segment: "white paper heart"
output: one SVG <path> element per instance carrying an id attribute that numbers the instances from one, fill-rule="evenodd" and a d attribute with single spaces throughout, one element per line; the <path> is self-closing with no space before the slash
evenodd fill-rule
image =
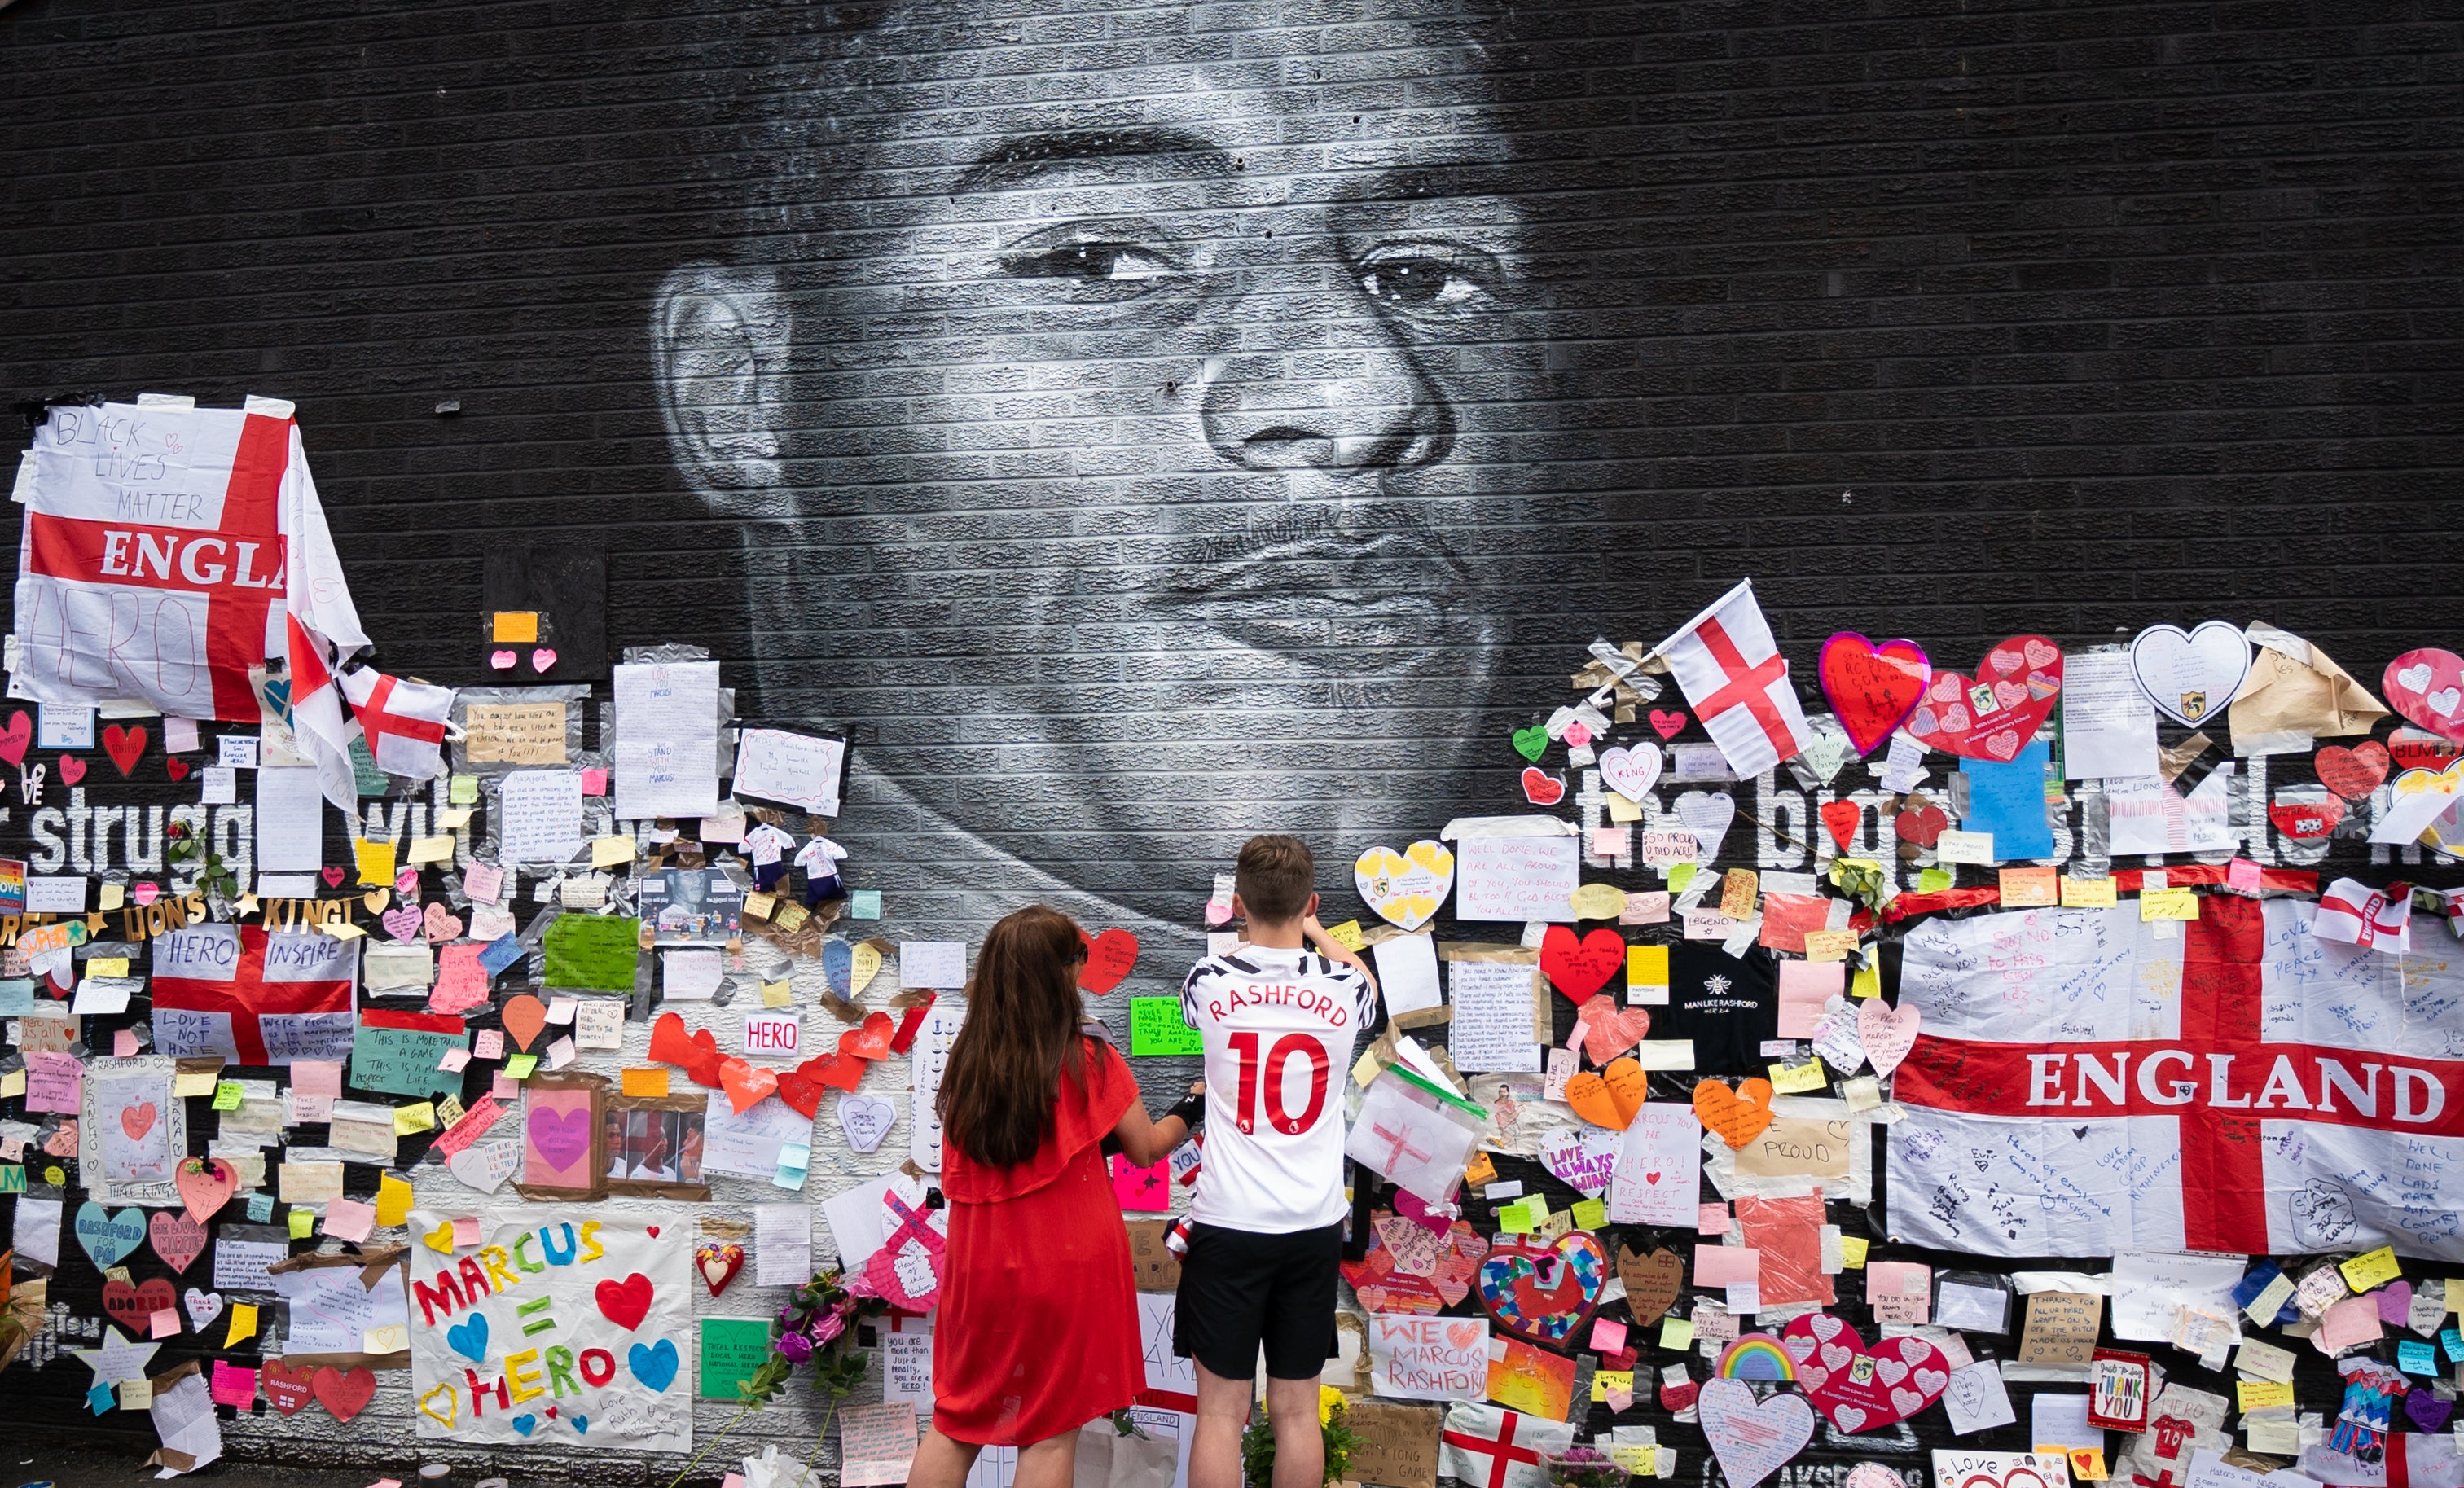
<path id="1" fill-rule="evenodd" d="M 1608 1187 L 1622 1142 L 1622 1133 L 1589 1127 L 1552 1128 L 1542 1138 L 1539 1149 L 1541 1159 L 1555 1177 L 1590 1197 L 1598 1197 Z"/>
<path id="2" fill-rule="evenodd" d="M 1863 999 L 1859 1016 L 1859 1038 L 1878 1075 L 1888 1077 L 1907 1056 L 1919 1035 L 1922 1012 L 1913 1002 L 1892 1008 L 1878 997 Z"/>
<path id="3" fill-rule="evenodd" d="M 218 1292 L 206 1292 L 191 1286 L 185 1292 L 185 1304 L 194 1330 L 201 1335 L 205 1332 L 207 1325 L 221 1315 L 225 1306 L 224 1299 Z"/>
<path id="4" fill-rule="evenodd" d="M 1815 1411 L 1802 1396 L 1783 1393 L 1757 1405 L 1751 1388 L 1739 1380 L 1715 1378 L 1703 1383 L 1698 1397 L 1698 1417 L 1710 1448 L 1720 1462 L 1727 1488 L 1753 1488 L 1795 1457 L 1810 1441 L 1815 1423 Z"/>
<path id="5" fill-rule="evenodd" d="M 876 1150 L 896 1121 L 896 1106 L 890 1102 L 855 1094 L 843 1094 L 836 1105 L 837 1118 L 852 1150 L 868 1153 Z"/>
<path id="6" fill-rule="evenodd" d="M 1835 715 L 1817 714 L 1808 719 L 1812 735 L 1805 744 L 1800 756 L 1821 781 L 1830 783 L 1853 752 L 1851 740 Z"/>
<path id="7" fill-rule="evenodd" d="M 1417 930 L 1437 915 L 1452 886 L 1455 873 L 1454 854 L 1443 842 L 1432 839 L 1414 842 L 1401 852 L 1381 846 L 1369 849 L 1355 861 L 1355 886 L 1363 902 L 1375 912 L 1407 931 Z"/>
<path id="8" fill-rule="evenodd" d="M 1706 864 L 1717 862 L 1721 846 L 1735 816 L 1736 803 L 1728 793 L 1685 792 L 1675 800 L 1674 809 L 1681 821 L 1695 832 L 1699 845 L 1697 861 Z"/>
<path id="9" fill-rule="evenodd" d="M 2211 620 L 2187 632 L 2169 624 L 2148 626 L 2134 639 L 2130 652 L 2134 676 L 2144 693 L 2158 711 L 2183 724 L 2195 727 L 2219 715 L 2247 677 L 2251 661 L 2251 646 L 2242 629 L 2226 621 Z"/>
<path id="10" fill-rule="evenodd" d="M 448 1158 L 448 1168 L 453 1177 L 467 1186 L 483 1193 L 495 1192 L 518 1168 L 520 1160 L 520 1144 L 513 1142 L 476 1144 Z"/>
<path id="11" fill-rule="evenodd" d="M 1601 754 L 1598 764 L 1602 781 L 1613 790 L 1634 801 L 1640 802 L 1659 778 L 1664 766 L 1664 756 L 1659 745 L 1645 741 L 1632 746 L 1612 747 Z"/>

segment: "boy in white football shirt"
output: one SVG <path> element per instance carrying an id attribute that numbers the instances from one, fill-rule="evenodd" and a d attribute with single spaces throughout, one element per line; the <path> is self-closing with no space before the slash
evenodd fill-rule
<path id="1" fill-rule="evenodd" d="M 1234 908 L 1247 920 L 1243 945 L 1199 962 L 1183 983 L 1182 1012 L 1203 1039 L 1207 1137 L 1193 1201 L 1176 1316 L 1176 1350 L 1197 1363 L 1199 1419 L 1189 1459 L 1191 1488 L 1241 1488 L 1240 1438 L 1250 1411 L 1260 1346 L 1265 1353 L 1268 1411 L 1276 1439 L 1274 1488 L 1321 1488 L 1324 1452 L 1316 1408 L 1319 1374 L 1334 1348 L 1337 1275 L 1345 1216 L 1343 1093 L 1356 1038 L 1376 1013 L 1376 989 L 1365 967 L 1318 927 L 1310 849 L 1293 836 L 1270 835 L 1249 839 L 1237 860 Z"/>

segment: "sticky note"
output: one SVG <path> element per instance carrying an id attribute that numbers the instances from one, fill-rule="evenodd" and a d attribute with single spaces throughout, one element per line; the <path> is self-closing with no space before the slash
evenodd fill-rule
<path id="1" fill-rule="evenodd" d="M 1954 876 L 1948 870 L 1941 868 L 1927 868 L 1920 871 L 1918 888 L 1920 893 L 1936 893 L 1951 888 Z"/>
<path id="2" fill-rule="evenodd" d="M 1664 993 L 1670 983 L 1668 946 L 1661 945 L 1633 945 L 1628 948 L 1627 962 L 1627 981 L 1630 989 L 1658 988 Z"/>
<path id="3" fill-rule="evenodd" d="M 444 864 L 451 863 L 454 855 L 455 839 L 449 833 L 414 839 L 407 861 L 412 864 Z"/>
<path id="4" fill-rule="evenodd" d="M 272 1195 L 260 1193 L 252 1193 L 246 1196 L 247 1212 L 250 1222 L 262 1224 L 272 1220 L 274 1200 Z"/>
<path id="5" fill-rule="evenodd" d="M 1720 1245 L 1697 1245 L 1695 1252 L 1695 1284 L 1705 1287 L 1725 1287 L 1730 1285 L 1759 1283 L 1759 1248 Z"/>
<path id="6" fill-rule="evenodd" d="M 1624 1349 L 1627 1333 L 1627 1324 L 1609 1319 L 1599 1319 L 1595 1322 L 1591 1335 L 1591 1348 L 1603 1353 L 1614 1353 Z"/>
<path id="7" fill-rule="evenodd" d="M 1582 1199 L 1573 1204 L 1569 1211 L 1574 1228 L 1589 1231 L 1595 1231 L 1606 1225 L 1605 1204 L 1604 1199 Z"/>
<path id="8" fill-rule="evenodd" d="M 2430 1344 L 2406 1338 L 2398 1342 L 2399 1367 L 2404 1372 L 2433 1377 L 2439 1373 L 2437 1352 Z"/>
<path id="9" fill-rule="evenodd" d="M 1466 1165 L 1464 1181 L 1475 1186 L 1484 1186 L 1496 1180 L 1498 1174 L 1487 1152 L 1478 1152 Z"/>
<path id="10" fill-rule="evenodd" d="M 1877 962 L 1859 966 L 1854 973 L 1851 983 L 1851 996 L 1860 998 L 1870 998 L 1879 997 L 1881 992 L 1880 966 Z"/>
<path id="11" fill-rule="evenodd" d="M 2200 917 L 2196 892 L 2189 886 L 2146 889 L 2143 889 L 2140 899 L 2141 921 L 2145 922 L 2165 920 L 2194 921 Z"/>
<path id="12" fill-rule="evenodd" d="M 1729 1223 L 1729 1214 L 1726 1203 L 1711 1203 L 1698 1205 L 1698 1234 L 1705 1236 L 1726 1236 Z"/>
<path id="13" fill-rule="evenodd" d="M 2279 1274 L 2263 1288 L 2244 1309 L 2254 1324 L 2262 1326 L 2272 1325 L 2285 1302 L 2293 1296 L 2296 1284 L 2290 1278 Z"/>
<path id="14" fill-rule="evenodd" d="M 1496 1213 L 1496 1220 L 1500 1234 L 1529 1234 L 1533 1228 L 1533 1222 L 1524 1205 L 1520 1201 L 1499 1207 Z"/>
<path id="15" fill-rule="evenodd" d="M 1935 850 L 1938 861 L 1945 864 L 1989 864 L 1995 861 L 1994 833 L 1967 830 L 1945 830 L 1937 840 Z"/>
<path id="16" fill-rule="evenodd" d="M 177 1337 L 182 1330 L 181 1314 L 177 1307 L 166 1307 L 154 1310 L 149 1319 L 150 1337 L 156 1339 Z"/>
<path id="17" fill-rule="evenodd" d="M 1672 892 L 1683 893 L 1690 886 L 1698 871 L 1697 864 L 1689 862 L 1671 864 L 1668 869 L 1666 881 Z"/>
<path id="18" fill-rule="evenodd" d="M 1865 1266 L 1869 1252 L 1870 1242 L 1868 1238 L 1860 1236 L 1842 1236 L 1839 1241 L 1844 1267 L 1848 1269 L 1861 1269 Z"/>
<path id="19" fill-rule="evenodd" d="M 217 1075 L 210 1071 L 174 1073 L 173 1092 L 174 1098 L 209 1097 L 215 1094 L 218 1083 Z"/>
<path id="20" fill-rule="evenodd" d="M 357 840 L 354 844 L 360 883 L 372 886 L 389 886 L 394 880 L 396 869 L 396 844 L 391 842 L 375 842 Z"/>
<path id="21" fill-rule="evenodd" d="M 598 838 L 591 842 L 593 868 L 621 865 L 632 863 L 636 855 L 636 845 L 632 837 L 621 834 Z"/>
<path id="22" fill-rule="evenodd" d="M 236 1110 L 241 1104 L 244 1096 L 243 1086 L 238 1082 L 217 1082 L 211 1106 L 212 1110 L 225 1112 Z"/>
<path id="23" fill-rule="evenodd" d="M 1859 938 L 1856 931 L 1848 930 L 1805 931 L 1804 942 L 1809 961 L 1819 963 L 1843 961 L 1856 950 Z"/>
<path id="24" fill-rule="evenodd" d="M 449 802 L 456 806 L 472 806 L 477 803 L 479 797 L 479 781 L 476 776 L 457 774 L 451 777 L 449 789 Z"/>
<path id="25" fill-rule="evenodd" d="M 457 1216 L 453 1221 L 453 1237 L 456 1250 L 478 1246 L 482 1238 L 481 1221 L 474 1215 Z"/>
<path id="26" fill-rule="evenodd" d="M 792 983 L 786 979 L 773 982 L 764 982 L 761 987 L 762 1004 L 765 1008 L 781 1008 L 790 1006 L 792 1001 Z"/>
<path id="27" fill-rule="evenodd" d="M 1359 922 L 1356 918 L 1328 929 L 1326 933 L 1345 949 L 1356 954 L 1365 948 L 1365 937 Z"/>
<path id="28" fill-rule="evenodd" d="M 527 1053 L 514 1055 L 506 1060 L 502 1072 L 505 1078 L 517 1082 L 527 1079 L 535 1070 L 539 1061 L 539 1056 Z"/>
<path id="29" fill-rule="evenodd" d="M 2238 1408 L 2244 1411 L 2279 1406 L 2290 1407 L 2295 1404 L 2295 1392 L 2291 1384 L 2262 1380 L 2241 1379 L 2236 1382 Z"/>
<path id="30" fill-rule="evenodd" d="M 2005 867 L 1999 873 L 2000 905 L 2007 908 L 2057 906 L 2059 895 L 2057 871 L 2049 867 Z"/>
<path id="31" fill-rule="evenodd" d="M 293 1239 L 305 1239 L 311 1236 L 316 1216 L 312 1211 L 302 1208 L 293 1208 L 288 1211 L 287 1220 L 289 1236 Z"/>
<path id="32" fill-rule="evenodd" d="M 404 1136 L 433 1129 L 436 1126 L 435 1111 L 431 1102 L 420 1102 L 395 1107 L 393 1113 L 393 1126 L 396 1136 Z"/>
<path id="33" fill-rule="evenodd" d="M 2347 1283 L 2355 1293 L 2367 1292 L 2400 1278 L 2401 1266 L 2391 1247 L 2383 1247 L 2342 1261 L 2340 1268 Z"/>
<path id="34" fill-rule="evenodd" d="M 380 1185 L 374 1207 L 376 1224 L 383 1226 L 396 1226 L 406 1223 L 413 1199 L 412 1185 L 391 1173 L 380 1174 Z"/>
<path id="35" fill-rule="evenodd" d="M 496 644 L 536 644 L 539 636 L 539 614 L 535 611 L 505 611 L 493 613 L 492 641 Z"/>
<path id="36" fill-rule="evenodd" d="M 125 977 L 129 975 L 129 958 L 124 956 L 115 957 L 93 957 L 86 963 L 86 970 L 89 975 L 99 977 Z"/>
<path id="37" fill-rule="evenodd" d="M 622 1073 L 622 1091 L 626 1097 L 656 1099 L 665 1098 L 669 1091 L 669 1070 L 663 1066 L 644 1068 L 627 1068 Z"/>
<path id="38" fill-rule="evenodd" d="M 1827 1088 L 1827 1073 L 1819 1058 L 1815 1057 L 1798 1065 L 1772 1062 L 1769 1067 L 1770 1082 L 1775 1093 L 1790 1093 L 1819 1092 Z"/>
<path id="39" fill-rule="evenodd" d="M 329 1201 L 322 1220 L 325 1234 L 354 1243 L 363 1242 L 376 1222 L 373 1204 L 342 1198 Z"/>
<path id="40" fill-rule="evenodd" d="M 150 1410 L 153 1399 L 153 1390 L 150 1380 L 141 1378 L 121 1381 L 119 1386 L 119 1396 L 121 1407 L 128 1410 Z M 165 1308 L 172 1314 L 171 1334 L 157 1332 L 154 1337 L 177 1336 L 177 1312 Z M 161 1314 L 157 1313 L 157 1324 L 159 1328 Z"/>
<path id="41" fill-rule="evenodd" d="M 1595 1402 L 1607 1402 L 1613 1390 L 1631 1397 L 1634 1387 L 1634 1376 L 1632 1370 L 1595 1370 L 1592 1384 L 1592 1399 Z"/>
<path id="42" fill-rule="evenodd" d="M 1691 1348 L 1695 1334 L 1695 1326 L 1693 1321 L 1670 1315 L 1663 1317 L 1658 1346 L 1663 1349 L 1682 1351 Z"/>

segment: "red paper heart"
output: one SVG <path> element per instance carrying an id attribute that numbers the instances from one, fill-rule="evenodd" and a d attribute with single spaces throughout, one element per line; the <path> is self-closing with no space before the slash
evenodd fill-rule
<path id="1" fill-rule="evenodd" d="M 57 774 L 63 782 L 70 785 L 77 784 L 84 778 L 87 769 L 85 761 L 80 757 L 73 755 L 62 755 L 57 766 Z"/>
<path id="2" fill-rule="evenodd" d="M 1818 666 L 1821 686 L 1859 756 L 1868 754 L 1885 740 L 1913 711 L 1932 675 L 1928 658 L 1916 643 L 1901 638 L 1877 645 L 1858 632 L 1835 633 L 1823 646 Z"/>
<path id="3" fill-rule="evenodd" d="M 323 881 L 329 887 L 340 886 L 345 876 L 346 870 L 341 865 L 325 866 L 319 871 Z"/>
<path id="4" fill-rule="evenodd" d="M 739 1058 L 729 1058 L 722 1062 L 720 1073 L 720 1084 L 736 1113 L 740 1115 L 778 1090 L 778 1072 L 767 1067 L 756 1066 Z"/>
<path id="5" fill-rule="evenodd" d="M 635 1271 L 622 1280 L 602 1280 L 596 1287 L 595 1298 L 599 1309 L 608 1320 L 628 1330 L 637 1328 L 647 1315 L 653 1299 L 653 1288 L 649 1277 Z"/>
<path id="6" fill-rule="evenodd" d="M 2392 733 L 2387 746 L 2394 763 L 2405 769 L 2422 769 L 2438 772 L 2464 755 L 2464 746 L 2420 730 L 2399 728 Z"/>
<path id="7" fill-rule="evenodd" d="M 166 774 L 171 780 L 178 781 L 186 778 L 190 772 L 191 768 L 187 761 L 175 756 L 166 757 L 165 766 Z"/>
<path id="8" fill-rule="evenodd" d="M 179 1303 L 177 1291 L 169 1280 L 159 1277 L 149 1279 L 140 1286 L 116 1279 L 106 1281 L 102 1289 L 101 1302 L 104 1312 L 132 1336 L 141 1339 L 150 1335 L 153 1313 L 167 1308 L 177 1310 Z"/>
<path id="9" fill-rule="evenodd" d="M 281 1358 L 268 1357 L 261 1362 L 260 1381 L 268 1399 L 282 1415 L 292 1415 L 306 1406 L 314 1396 L 314 1372 L 306 1368 L 292 1369 Z"/>
<path id="10" fill-rule="evenodd" d="M 1948 1361 L 1934 1345 L 1911 1336 L 1889 1339 L 1869 1353 L 1858 1332 L 1843 1320 L 1822 1312 L 1793 1318 L 1781 1332 L 1781 1345 L 1795 1362 L 1796 1382 L 1811 1402 L 1841 1432 L 1853 1433 L 1891 1425 L 1917 1413 L 1944 1394 L 1951 1372 Z"/>
<path id="11" fill-rule="evenodd" d="M 2292 839 L 2305 841 L 2321 839 L 2330 835 L 2345 814 L 2345 802 L 2331 796 L 2323 799 L 2271 803 L 2269 817 L 2279 832 Z"/>
<path id="12" fill-rule="evenodd" d="M 1618 932 L 1607 928 L 1595 929 L 1578 941 L 1571 928 L 1554 924 L 1545 930 L 1539 960 L 1540 968 L 1553 985 L 1578 1006 L 1591 997 L 1625 964 L 1628 947 Z"/>
<path id="13" fill-rule="evenodd" d="M 1552 776 L 1535 767 L 1527 767 L 1522 771 L 1521 782 L 1528 800 L 1536 805 L 1554 805 L 1564 798 L 1567 782 L 1562 776 Z"/>
<path id="14" fill-rule="evenodd" d="M 2390 707 L 2407 721 L 2442 737 L 2464 741 L 2464 658 L 2443 648 L 2428 647 L 2406 651 L 2389 663 L 2383 676 L 2383 688 Z"/>
<path id="15" fill-rule="evenodd" d="M 1081 930 L 1080 936 L 1088 955 L 1077 974 L 1080 989 L 1099 996 L 1113 989 L 1132 972 L 1138 954 L 1138 944 L 1133 931 L 1115 927 L 1091 939 Z"/>
<path id="16" fill-rule="evenodd" d="M 886 1012 L 875 1011 L 869 1014 L 860 1026 L 842 1033 L 838 1041 L 838 1053 L 864 1060 L 881 1060 L 890 1056 L 896 1024 Z"/>
<path id="17" fill-rule="evenodd" d="M 103 748 L 123 777 L 127 777 L 144 751 L 148 737 L 148 731 L 143 725 L 124 726 L 115 724 L 106 726 L 102 731 Z"/>
<path id="18" fill-rule="evenodd" d="M 150 1215 L 149 1237 L 156 1254 L 176 1273 L 185 1273 L 205 1250 L 209 1239 L 207 1227 L 182 1211 L 159 1211 Z"/>
<path id="19" fill-rule="evenodd" d="M 1841 799 L 1826 803 L 1820 810 L 1820 818 L 1843 854 L 1851 851 L 1863 819 L 1863 808 L 1854 801 Z"/>
<path id="20" fill-rule="evenodd" d="M 316 1398 L 339 1422 L 347 1423 L 363 1411 L 374 1396 L 376 1382 L 373 1370 L 366 1367 L 340 1369 L 329 1366 L 318 1368 L 313 1377 L 312 1389 Z"/>
<path id="21" fill-rule="evenodd" d="M 2390 767 L 2390 753 L 2387 746 L 2374 739 L 2367 739 L 2350 748 L 2334 744 L 2319 750 L 2314 759 L 2314 771 L 2319 781 L 2336 795 L 2351 801 L 2365 799 L 2386 780 Z"/>
<path id="22" fill-rule="evenodd" d="M 836 1061 L 836 1055 L 815 1057 L 793 1068 L 778 1072 L 776 1094 L 782 1103 L 809 1120 L 817 1116 L 825 1086 L 822 1075 L 825 1061 Z"/>
<path id="23" fill-rule="evenodd" d="M 155 1103 L 148 1101 L 123 1106 L 119 1110 L 119 1120 L 125 1134 L 132 1140 L 140 1140 L 151 1129 L 159 1116 L 159 1110 Z"/>
<path id="24" fill-rule="evenodd" d="M 1683 711 L 1668 711 L 1653 710 L 1649 715 L 1650 724 L 1664 741 L 1683 730 L 1687 721 L 1687 716 Z"/>
<path id="25" fill-rule="evenodd" d="M 2017 635 L 1991 647 L 1972 677 L 1956 672 L 1936 672 L 1905 723 L 1910 734 L 1928 747 L 1969 758 L 2008 763 L 2025 747 L 2055 706 L 2060 688 L 2064 661 L 2058 646 L 2041 635 Z"/>
<path id="26" fill-rule="evenodd" d="M 674 1013 L 664 1013 L 654 1022 L 648 1057 L 653 1061 L 684 1068 L 694 1083 L 708 1088 L 717 1088 L 725 1057 L 718 1050 L 714 1037 L 705 1029 L 687 1034 L 682 1018 Z"/>
<path id="27" fill-rule="evenodd" d="M 12 715 L 7 729 L 0 732 L 0 756 L 14 766 L 22 766 L 26 753 L 33 739 L 33 725 L 29 714 L 22 711 L 16 711 Z"/>
<path id="28" fill-rule="evenodd" d="M 1947 815 L 1930 800 L 1921 800 L 1916 804 L 1903 808 L 1895 819 L 1894 829 L 1898 838 L 1925 848 L 1932 848 L 1948 825 Z"/>

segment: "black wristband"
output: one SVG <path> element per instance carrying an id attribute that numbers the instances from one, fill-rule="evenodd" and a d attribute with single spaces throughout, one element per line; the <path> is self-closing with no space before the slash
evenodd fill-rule
<path id="1" fill-rule="evenodd" d="M 1200 1093 L 1189 1096 L 1166 1113 L 1166 1117 L 1179 1117 L 1190 1130 L 1195 1131 L 1200 1127 L 1204 1112 L 1204 1095 Z"/>

